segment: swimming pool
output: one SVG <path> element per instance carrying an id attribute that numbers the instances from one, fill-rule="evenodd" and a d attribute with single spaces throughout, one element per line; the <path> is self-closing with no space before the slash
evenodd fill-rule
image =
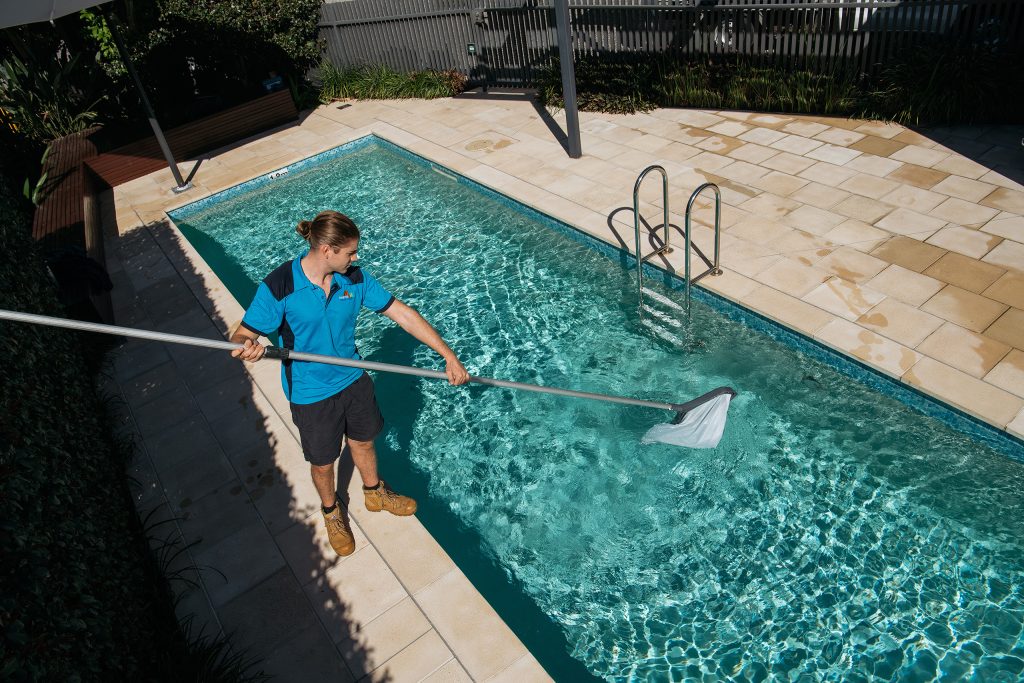
<path id="1" fill-rule="evenodd" d="M 398 295 L 418 308 L 438 327 L 475 374 L 676 402 L 725 383 L 739 389 L 721 445 L 710 452 L 638 443 L 643 432 L 667 413 L 485 388 L 455 389 L 438 382 L 386 375 L 375 377 L 388 426 L 378 445 L 388 478 L 421 499 L 421 520 L 555 679 L 798 678 L 839 680 L 967 678 L 1018 680 L 1024 671 L 1024 469 L 1020 443 L 983 428 L 706 294 L 696 299 L 690 331 L 672 324 L 679 312 L 659 302 L 662 331 L 654 336 L 636 319 L 635 274 L 622 266 L 628 259 L 508 200 L 431 171 L 429 165 L 385 143 L 368 138 L 316 159 L 269 183 L 261 180 L 172 212 L 173 219 L 245 306 L 263 274 L 302 250 L 294 222 L 328 206 L 347 212 L 363 229 L 362 264 Z M 381 317 L 364 315 L 358 333 L 361 352 L 371 360 L 438 367 L 434 355 Z M 681 302 L 680 292 L 648 280 L 668 301 Z"/>

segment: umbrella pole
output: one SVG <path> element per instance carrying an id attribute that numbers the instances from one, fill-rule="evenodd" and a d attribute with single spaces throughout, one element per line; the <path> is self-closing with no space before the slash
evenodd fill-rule
<path id="1" fill-rule="evenodd" d="M 181 175 L 168 144 L 156 117 L 130 56 L 120 30 L 120 22 L 112 11 L 106 13 L 112 36 L 122 60 L 135 85 L 152 129 L 177 185 L 171 190 L 176 193 L 181 193 L 191 188 L 191 183 L 185 181 Z"/>

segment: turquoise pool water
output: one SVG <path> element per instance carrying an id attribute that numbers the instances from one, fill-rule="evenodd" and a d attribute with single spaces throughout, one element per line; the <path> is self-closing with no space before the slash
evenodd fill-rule
<path id="1" fill-rule="evenodd" d="M 189 206 L 171 216 L 245 305 L 263 275 L 303 249 L 293 225 L 323 208 L 339 208 L 362 228 L 361 264 L 435 324 L 474 374 L 677 402 L 724 383 L 739 389 L 724 438 L 714 451 L 638 443 L 646 428 L 671 416 L 660 411 L 384 375 L 374 378 L 388 425 L 379 443 L 385 476 L 422 499 L 420 518 L 556 679 L 663 680 L 1020 680 L 1024 674 L 1024 469 L 1019 443 L 976 439 L 859 382 L 824 362 L 697 301 L 690 330 L 678 327 L 678 310 L 658 301 L 657 333 L 637 322 L 634 276 L 625 263 L 464 184 L 456 183 L 386 145 L 361 144 L 342 156 L 241 194 Z M 367 313 L 360 320 L 359 349 L 371 360 L 439 368 L 438 359 L 382 317 Z M 669 301 L 681 302 L 681 293 L 648 280 Z"/>

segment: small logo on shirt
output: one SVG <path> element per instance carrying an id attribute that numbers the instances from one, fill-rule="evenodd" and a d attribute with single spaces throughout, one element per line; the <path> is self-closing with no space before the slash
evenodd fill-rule
<path id="1" fill-rule="evenodd" d="M 343 291 L 342 296 L 343 299 L 348 299 L 352 298 L 352 295 L 350 291 L 346 289 L 346 290 Z"/>

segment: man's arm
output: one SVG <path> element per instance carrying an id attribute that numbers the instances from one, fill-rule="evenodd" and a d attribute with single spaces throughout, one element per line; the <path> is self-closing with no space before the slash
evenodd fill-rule
<path id="1" fill-rule="evenodd" d="M 408 333 L 443 357 L 446 362 L 446 372 L 449 382 L 453 385 L 460 385 L 469 381 L 469 374 L 456 355 L 433 327 L 415 310 L 401 301 L 396 299 L 382 314 L 394 321 Z"/>
<path id="2" fill-rule="evenodd" d="M 240 324 L 232 334 L 229 341 L 238 344 L 244 344 L 245 348 L 231 351 L 232 357 L 238 358 L 250 362 L 255 362 L 261 359 L 265 352 L 265 348 L 257 341 L 259 335 Z"/>

